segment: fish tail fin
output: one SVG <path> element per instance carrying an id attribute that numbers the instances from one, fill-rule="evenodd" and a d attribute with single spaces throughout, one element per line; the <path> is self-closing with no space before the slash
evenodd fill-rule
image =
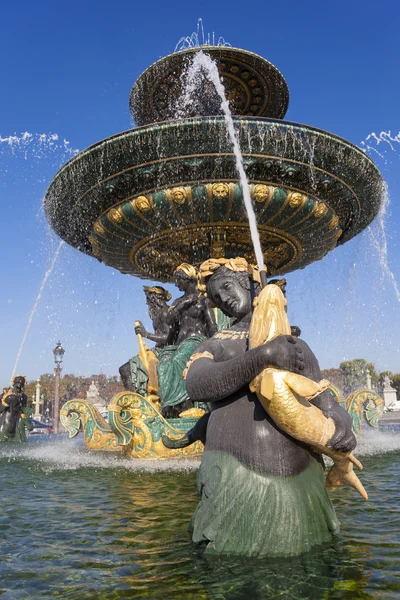
<path id="1" fill-rule="evenodd" d="M 348 471 L 344 470 L 335 463 L 331 470 L 330 470 L 326 479 L 326 487 L 337 487 L 343 485 L 348 485 L 352 487 L 361 494 L 362 497 L 366 500 L 368 500 L 368 495 L 364 487 L 352 468 Z"/>
<path id="2" fill-rule="evenodd" d="M 348 456 L 348 459 L 361 470 L 363 470 L 363 466 L 361 462 L 352 454 L 354 453 L 350 453 Z"/>

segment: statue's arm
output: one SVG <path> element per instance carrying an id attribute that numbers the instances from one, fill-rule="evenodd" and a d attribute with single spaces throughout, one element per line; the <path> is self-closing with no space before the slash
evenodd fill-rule
<path id="1" fill-rule="evenodd" d="M 165 345 L 167 341 L 168 335 L 168 333 L 151 333 L 146 330 L 146 329 L 141 322 L 140 325 L 135 326 L 135 333 L 140 335 L 145 338 L 155 342 L 159 345 Z"/>
<path id="2" fill-rule="evenodd" d="M 166 324 L 169 326 L 173 326 L 179 318 L 182 312 L 186 310 L 196 303 L 198 299 L 198 294 L 189 294 L 191 295 L 181 297 L 174 301 L 172 305 L 168 309 L 166 317 Z"/>
<path id="3" fill-rule="evenodd" d="M 150 340 L 155 342 L 156 344 L 161 346 L 167 344 L 168 334 L 162 334 L 150 333 L 146 332 L 146 335 L 142 337 L 145 337 Z"/>
<path id="4" fill-rule="evenodd" d="M 204 341 L 196 350 L 196 354 L 208 352 L 214 357 L 202 357 L 194 361 L 189 368 L 186 377 L 186 388 L 191 399 L 195 401 L 218 401 L 228 397 L 247 384 L 268 365 L 298 373 L 301 373 L 304 367 L 301 350 L 297 348 L 296 340 L 290 336 L 281 336 L 262 346 L 242 353 L 237 356 L 224 359 L 224 341 L 212 339 Z"/>
<path id="5" fill-rule="evenodd" d="M 204 316 L 206 327 L 208 337 L 212 337 L 217 331 L 217 324 L 215 318 L 214 312 L 209 303 L 207 299 L 204 296 L 202 299 L 204 303 Z"/>

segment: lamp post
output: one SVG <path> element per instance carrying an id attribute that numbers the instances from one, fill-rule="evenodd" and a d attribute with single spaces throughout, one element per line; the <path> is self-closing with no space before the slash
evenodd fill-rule
<path id="1" fill-rule="evenodd" d="M 58 434 L 59 430 L 59 394 L 60 378 L 60 374 L 62 370 L 61 365 L 65 351 L 59 341 L 56 346 L 53 350 L 54 360 L 56 365 L 54 369 L 55 375 L 55 395 L 54 400 L 53 423 L 53 432 Z"/>

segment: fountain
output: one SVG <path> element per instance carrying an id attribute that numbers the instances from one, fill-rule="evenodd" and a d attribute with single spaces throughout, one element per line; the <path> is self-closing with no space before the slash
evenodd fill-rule
<path id="1" fill-rule="evenodd" d="M 211 339 L 210 331 L 187 364 L 187 392 L 193 401 L 203 402 L 210 398 L 204 391 L 208 380 L 215 380 L 213 391 L 217 400 L 238 392 L 235 407 L 244 405 L 239 393 L 266 365 L 267 353 L 271 363 L 286 371 L 303 368 L 306 376 L 317 381 L 319 369 L 313 354 L 301 339 L 293 344 L 284 336 L 253 348 L 243 357 L 234 357 L 239 369 L 225 373 L 229 360 L 225 358 L 220 369 L 214 360 L 216 344 L 247 344 L 250 294 L 258 291 L 258 272 L 248 265 L 256 261 L 272 277 L 304 268 L 362 231 L 378 215 L 385 189 L 379 172 L 369 157 L 349 142 L 319 129 L 283 120 L 290 99 L 284 76 L 270 63 L 257 55 L 236 48 L 206 46 L 203 51 L 216 62 L 233 118 L 227 120 L 227 110 L 211 81 L 204 81 L 182 115 L 178 106 L 188 80 L 191 66 L 203 49 L 188 48 L 161 59 L 142 74 L 133 87 L 130 98 L 131 113 L 139 127 L 101 141 L 71 159 L 56 175 L 45 196 L 45 212 L 52 227 L 64 241 L 123 273 L 159 282 L 177 281 L 177 273 L 183 271 L 192 282 L 199 272 L 203 285 L 215 305 L 238 322 L 229 330 L 225 326 Z M 275 442 L 283 451 L 273 467 L 264 456 L 257 465 L 238 465 L 236 456 L 217 468 L 231 475 L 222 492 L 211 474 L 216 472 L 215 454 L 225 453 L 227 440 L 219 441 L 212 412 L 200 478 L 204 489 L 211 485 L 216 495 L 206 506 L 204 496 L 194 517 L 194 541 L 208 541 L 208 551 L 260 555 L 268 551 L 277 554 L 298 554 L 328 539 L 337 526 L 319 474 L 320 465 L 300 446 L 290 450 L 280 434 L 260 433 L 260 437 L 278 436 Z M 83 399 L 68 401 L 61 410 L 61 421 L 72 437 L 83 427 L 87 446 L 96 450 L 123 451 L 134 458 L 164 458 L 200 455 L 206 432 L 198 425 L 208 418 L 198 406 L 170 417 L 159 407 L 163 388 L 160 372 L 168 337 L 165 333 L 159 354 L 148 349 L 143 340 L 139 356 L 149 375 L 146 393 L 131 389 L 114 397 L 108 409 L 108 423 Z M 275 496 L 268 513 L 275 526 L 270 528 L 269 537 L 253 537 L 239 518 L 235 533 L 229 531 L 229 522 L 217 512 L 213 521 L 218 494 L 230 492 L 234 507 L 240 491 L 253 489 L 250 482 L 264 475 L 263 469 L 267 469 L 265 489 L 272 485 Z M 334 387 L 318 387 L 322 400 L 319 406 L 334 429 L 333 448 L 348 453 L 354 446 L 345 413 L 336 400 Z M 306 525 L 312 518 L 314 492 L 324 513 L 316 514 L 313 531 L 304 528 L 295 540 L 290 529 L 285 532 L 273 511 L 291 493 L 295 521 Z M 263 499 L 254 494 L 248 507 L 247 521 L 258 522 Z M 253 205 L 262 252 L 257 258 L 257 244 L 249 227 Z M 252 455 L 252 439 L 239 436 L 243 455 Z M 167 309 L 166 323 L 179 305 L 178 300 L 189 302 L 187 292 Z M 231 286 L 235 306 L 223 298 L 222 285 Z M 271 433 L 271 419 L 263 412 L 256 417 Z M 223 385 L 214 370 L 214 366 L 225 374 Z M 296 494 L 309 498 L 309 502 L 296 502 Z M 204 303 L 206 298 L 193 294 L 194 302 Z M 303 366 L 299 367 L 297 352 L 305 356 Z M 238 163 L 238 147 L 243 157 L 242 169 Z M 160 378 L 154 384 L 154 364 Z M 238 310 L 242 301 L 248 312 Z M 230 444 L 239 438 L 231 435 Z"/>

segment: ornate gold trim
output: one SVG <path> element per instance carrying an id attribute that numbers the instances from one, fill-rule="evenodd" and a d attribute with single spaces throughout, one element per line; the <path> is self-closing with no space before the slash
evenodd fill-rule
<path id="1" fill-rule="evenodd" d="M 248 331 L 237 331 L 230 329 L 225 329 L 227 330 L 222 330 L 216 333 L 213 337 L 213 338 L 222 339 L 246 339 L 250 336 Z"/>
<path id="2" fill-rule="evenodd" d="M 105 183 L 125 173 L 148 166 L 169 162 L 173 162 L 181 160 L 206 157 L 234 157 L 234 153 L 207 153 L 205 154 L 193 154 L 176 156 L 158 159 L 144 163 L 137 164 L 116 173 L 102 180 L 97 181 L 97 183 L 84 192 L 74 203 L 71 207 L 71 211 L 93 190 L 100 187 Z M 314 171 L 324 174 L 336 181 L 340 182 L 353 196 L 357 203 L 359 211 L 361 211 L 361 205 L 358 197 L 352 188 L 339 177 L 319 167 L 314 166 Z M 248 157 L 263 160 L 269 160 L 278 161 L 277 157 L 273 155 L 267 155 L 252 153 L 242 153 L 244 158 Z M 310 164 L 288 158 L 280 158 L 285 162 L 298 165 L 310 169 Z M 159 189 L 154 187 L 142 192 L 144 194 Z M 271 185 L 279 187 L 276 182 L 270 182 Z M 261 180 L 259 184 L 270 183 Z M 185 183 L 189 183 L 193 184 L 198 182 L 191 181 Z M 114 206 L 118 206 L 122 202 L 120 201 Z M 225 181 L 232 181 L 231 177 Z M 300 193 L 304 193 L 304 190 L 299 190 Z M 283 186 L 288 189 L 290 186 Z M 357 149 L 352 147 L 353 151 Z M 222 177 L 219 181 L 223 181 Z M 185 182 L 180 182 L 182 185 Z"/>
<path id="3" fill-rule="evenodd" d="M 214 356 L 209 352 L 207 351 L 203 351 L 205 352 L 198 353 L 194 353 L 186 364 L 186 367 L 183 372 L 183 379 L 186 380 L 187 373 L 191 365 L 197 360 L 201 358 L 208 358 L 212 360 L 214 360 Z"/>

